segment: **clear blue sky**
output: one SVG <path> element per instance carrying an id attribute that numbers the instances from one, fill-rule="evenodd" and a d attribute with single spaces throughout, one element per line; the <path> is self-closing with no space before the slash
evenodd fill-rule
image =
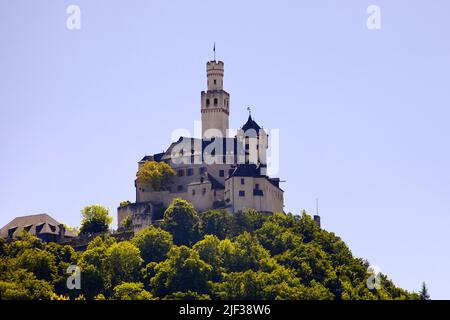
<path id="1" fill-rule="evenodd" d="M 138 162 L 143 155 L 162 151 L 169 143 L 172 130 L 178 128 L 193 129 L 193 121 L 200 119 L 200 91 L 206 88 L 205 64 L 212 56 L 212 43 L 216 40 L 218 58 L 225 60 L 225 87 L 231 94 L 231 126 L 238 127 L 246 120 L 246 106 L 251 105 L 256 120 L 266 128 L 279 128 L 281 141 L 281 170 L 287 210 L 298 214 L 303 208 L 313 213 L 316 197 L 320 198 L 320 211 L 324 228 L 342 236 L 356 256 L 367 258 L 403 288 L 418 290 L 422 281 L 426 281 L 433 298 L 450 298 L 448 271 L 450 267 L 449 243 L 450 217 L 450 93 L 449 86 L 450 64 L 450 4 L 447 0 L 423 1 L 356 0 L 352 1 L 104 1 L 0 0 L 0 225 L 4 225 L 15 216 L 46 212 L 69 225 L 79 225 L 82 206 L 97 203 L 109 206 L 115 218 L 115 209 L 121 200 L 134 200 L 133 182 Z M 380 6 L 382 30 L 375 31 L 366 29 L 366 9 L 371 3 Z M 81 7 L 81 30 L 69 31 L 66 27 L 66 8 L 71 3 Z"/>

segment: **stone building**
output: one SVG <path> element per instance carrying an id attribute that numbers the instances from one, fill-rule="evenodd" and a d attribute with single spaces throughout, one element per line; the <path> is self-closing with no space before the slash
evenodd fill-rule
<path id="1" fill-rule="evenodd" d="M 45 242 L 58 242 L 64 240 L 76 238 L 77 234 L 73 231 L 68 229 L 62 224 L 47 214 L 43 213 L 44 214 L 26 215 L 28 216 L 17 217 L 0 229 L 0 238 L 8 240 L 12 240 L 17 238 L 25 231 L 32 235 L 33 235 Z"/>
<path id="2" fill-rule="evenodd" d="M 118 219 L 119 225 L 127 216 L 131 217 L 134 230 L 137 231 L 162 218 L 162 214 L 175 197 L 190 201 L 198 211 L 220 208 L 235 212 L 251 208 L 266 214 L 283 212 L 284 200 L 279 178 L 271 178 L 267 176 L 267 160 L 268 136 L 264 129 L 257 124 L 250 115 L 246 123 L 239 129 L 234 137 L 229 136 L 230 94 L 223 89 L 224 63 L 216 60 L 207 62 L 207 91 L 201 92 L 202 139 L 186 137 L 180 137 L 178 141 L 171 144 L 165 152 L 146 156 L 138 163 L 138 169 L 148 161 L 165 162 L 170 165 L 176 174 L 170 186 L 165 191 L 155 191 L 148 185 L 135 181 L 136 195 L 136 202 L 118 207 Z"/>

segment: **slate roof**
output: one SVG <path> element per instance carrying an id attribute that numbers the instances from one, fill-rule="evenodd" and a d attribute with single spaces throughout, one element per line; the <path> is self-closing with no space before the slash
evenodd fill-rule
<path id="1" fill-rule="evenodd" d="M 45 213 L 42 214 L 30 215 L 19 217 L 17 217 L 0 229 L 0 238 L 6 238 L 11 234 L 14 238 L 21 234 L 24 229 L 28 231 L 31 235 L 41 235 L 46 234 L 59 235 L 61 223 L 56 220 Z M 65 233 L 65 237 L 76 237 L 75 232 L 66 229 Z"/>
<path id="2" fill-rule="evenodd" d="M 252 118 L 250 114 L 249 117 L 247 121 L 242 128 L 244 132 L 250 129 L 253 129 L 258 133 L 261 128 Z"/>
<path id="3" fill-rule="evenodd" d="M 215 179 L 213 176 L 208 173 L 208 179 L 211 183 L 213 191 L 214 190 L 216 190 L 225 189 L 224 185 Z"/>
<path id="4" fill-rule="evenodd" d="M 255 164 L 239 164 L 239 166 L 238 164 L 232 173 L 231 173 L 230 177 L 262 177 L 260 167 Z"/>

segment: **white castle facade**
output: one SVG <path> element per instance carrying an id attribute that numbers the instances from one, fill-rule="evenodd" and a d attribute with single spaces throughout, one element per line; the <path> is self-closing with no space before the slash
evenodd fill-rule
<path id="1" fill-rule="evenodd" d="M 175 176 L 170 185 L 164 191 L 155 191 L 148 185 L 135 180 L 136 202 L 118 208 L 118 225 L 128 216 L 132 217 L 133 230 L 139 230 L 161 219 L 164 211 L 176 197 L 188 200 L 199 211 L 222 208 L 234 213 L 246 209 L 254 209 L 259 212 L 267 214 L 283 212 L 284 200 L 279 178 L 271 178 L 267 176 L 267 160 L 268 134 L 249 116 L 247 122 L 239 129 L 235 137 L 228 137 L 230 108 L 230 94 L 223 89 L 224 63 L 216 60 L 207 62 L 207 91 L 201 92 L 202 139 L 183 137 L 171 144 L 166 152 L 145 156 L 138 164 L 139 168 L 148 161 L 165 162 L 174 170 Z"/>

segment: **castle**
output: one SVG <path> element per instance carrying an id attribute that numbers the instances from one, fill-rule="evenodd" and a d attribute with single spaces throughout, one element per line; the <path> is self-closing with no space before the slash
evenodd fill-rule
<path id="1" fill-rule="evenodd" d="M 207 79 L 207 91 L 201 91 L 201 106 L 202 138 L 181 137 L 164 152 L 146 156 L 137 164 L 140 169 L 147 161 L 166 162 L 176 172 L 170 186 L 161 191 L 154 191 L 150 185 L 135 180 L 136 202 L 122 205 L 118 208 L 118 220 L 119 226 L 128 215 L 131 219 L 134 231 L 139 230 L 161 219 L 164 209 L 168 207 L 175 197 L 190 201 L 198 211 L 223 208 L 233 213 L 250 208 L 266 215 L 284 211 L 284 193 L 280 186 L 280 179 L 267 177 L 267 166 L 268 134 L 252 118 L 250 113 L 246 123 L 239 129 L 234 137 L 229 137 L 230 94 L 223 89 L 224 65 L 222 61 L 213 60 L 206 63 Z"/>

